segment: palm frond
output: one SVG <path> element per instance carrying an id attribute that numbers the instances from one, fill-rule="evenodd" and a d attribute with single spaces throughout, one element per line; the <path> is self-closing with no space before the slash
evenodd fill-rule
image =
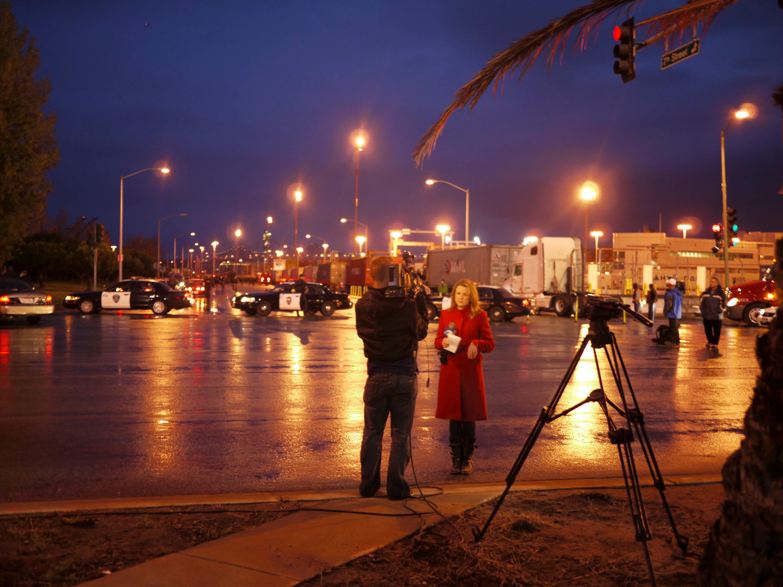
<path id="1" fill-rule="evenodd" d="M 513 72 L 518 72 L 519 79 L 531 68 L 542 54 L 548 49 L 548 63 L 553 62 L 557 54 L 564 50 L 572 33 L 577 29 L 577 46 L 581 51 L 587 47 L 589 34 L 606 18 L 621 9 L 629 10 L 638 0 L 595 0 L 589 4 L 577 8 L 546 26 L 523 37 L 496 55 L 466 84 L 457 91 L 454 100 L 421 138 L 413 153 L 414 162 L 420 167 L 425 159 L 432 153 L 447 121 L 455 111 L 467 108 L 473 109 L 487 90 L 491 87 L 496 90 L 502 82 Z M 687 29 L 699 25 L 708 26 L 719 12 L 738 0 L 691 0 L 678 9 L 642 22 L 657 36 L 644 43 L 649 44 L 663 38 L 667 38 Z"/>

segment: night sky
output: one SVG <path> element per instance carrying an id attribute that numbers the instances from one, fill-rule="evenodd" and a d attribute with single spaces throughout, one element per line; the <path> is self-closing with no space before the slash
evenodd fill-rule
<path id="1" fill-rule="evenodd" d="M 663 231 L 677 235 L 676 224 L 689 219 L 696 228 L 690 234 L 707 237 L 721 210 L 719 134 L 732 109 L 747 101 L 759 105 L 758 119 L 729 127 L 727 139 L 729 205 L 737 208 L 742 229 L 783 230 L 783 125 L 769 95 L 783 80 L 783 13 L 775 0 L 743 0 L 723 12 L 702 38 L 701 54 L 661 72 L 662 44 L 643 49 L 637 59 L 637 79 L 626 85 L 612 71 L 612 28 L 624 15 L 608 18 L 584 53 L 570 47 L 551 68 L 542 59 L 523 80 L 509 79 L 500 93 L 486 95 L 475 111 L 459 112 L 451 119 L 432 157 L 418 170 L 410 155 L 418 140 L 450 102 L 453 95 L 495 52 L 584 2 L 500 0 L 364 1 L 144 1 L 14 0 L 11 4 L 19 24 L 30 29 L 42 56 L 39 74 L 53 83 L 48 110 L 56 115 L 61 162 L 51 174 L 50 217 L 66 211 L 70 219 L 98 216 L 117 242 L 120 176 L 166 161 L 174 172 L 164 179 L 150 172 L 125 180 L 125 236 L 155 236 L 157 218 L 185 210 L 190 216 L 163 222 L 163 250 L 169 251 L 172 236 L 195 230 L 201 242 L 231 242 L 238 224 L 249 237 L 242 241 L 259 248 L 267 214 L 274 216 L 273 244 L 291 243 L 294 223 L 289 188 L 300 181 L 306 190 L 299 216 L 300 235 L 311 232 L 341 251 L 350 250 L 350 228 L 337 222 L 340 216 L 353 217 L 353 152 L 349 135 L 363 127 L 370 142 L 361 159 L 359 218 L 369 225 L 371 249 L 384 247 L 390 227 L 430 228 L 447 221 L 461 240 L 464 232 L 464 194 L 444 185 L 425 187 L 425 177 L 439 177 L 471 189 L 471 234 L 493 243 L 518 243 L 525 234 L 581 235 L 585 218 L 575 190 L 587 178 L 601 184 L 601 199 L 590 208 L 590 228 L 608 232 L 657 229 L 661 212 Z M 637 5 L 637 21 L 681 3 L 650 0 Z"/>

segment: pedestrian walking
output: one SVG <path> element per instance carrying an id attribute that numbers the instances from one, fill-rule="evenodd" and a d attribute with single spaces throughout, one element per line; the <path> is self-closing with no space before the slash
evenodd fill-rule
<path id="1" fill-rule="evenodd" d="M 470 474 L 473 467 L 473 456 L 476 445 L 476 421 L 487 419 L 486 399 L 482 355 L 493 351 L 495 344 L 487 314 L 480 308 L 476 284 L 466 279 L 456 283 L 452 291 L 452 306 L 441 313 L 435 347 L 441 351 L 441 364 L 438 391 L 436 418 L 449 420 L 449 440 L 452 464 L 451 474 Z"/>
<path id="2" fill-rule="evenodd" d="M 417 367 L 415 358 L 419 340 L 423 340 L 427 335 L 426 300 L 423 292 L 415 292 L 415 296 L 400 293 L 398 287 L 388 287 L 389 266 L 395 263 L 390 257 L 377 257 L 370 263 L 370 273 L 373 284 L 356 304 L 356 330 L 363 343 L 368 375 L 364 389 L 364 428 L 360 454 L 361 470 L 360 495 L 367 497 L 374 496 L 380 486 L 380 478 L 383 435 L 387 419 L 391 416 L 391 447 L 388 464 L 386 488 L 389 499 L 400 500 L 410 496 L 410 488 L 404 477 L 410 457 L 410 440 L 417 390 Z"/>
<path id="3" fill-rule="evenodd" d="M 669 320 L 669 340 L 678 346 L 680 342 L 679 331 L 679 324 L 682 317 L 682 293 L 677 287 L 677 282 L 675 278 L 669 278 L 666 283 L 666 290 L 664 298 L 664 316 Z"/>
<path id="4" fill-rule="evenodd" d="M 637 283 L 633 283 L 632 290 L 632 298 L 633 308 L 636 313 L 640 313 L 642 294 L 641 286 Z"/>
<path id="5" fill-rule="evenodd" d="M 650 321 L 654 322 L 655 314 L 655 308 L 657 297 L 657 293 L 655 289 L 654 284 L 650 283 L 646 294 L 646 298 L 648 317 Z"/>
<path id="6" fill-rule="evenodd" d="M 726 296 L 717 277 L 713 276 L 710 280 L 710 286 L 701 294 L 700 301 L 700 309 L 703 321 L 705 333 L 707 340 L 706 348 L 710 349 L 717 350 L 721 332 L 723 312 L 726 304 Z"/>

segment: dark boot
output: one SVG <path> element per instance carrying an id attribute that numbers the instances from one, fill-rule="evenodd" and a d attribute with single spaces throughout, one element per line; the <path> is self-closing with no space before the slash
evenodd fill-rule
<path id="1" fill-rule="evenodd" d="M 450 443 L 451 453 L 451 459 L 452 465 L 450 473 L 453 475 L 461 474 L 463 466 L 463 447 L 461 443 Z"/>
<path id="2" fill-rule="evenodd" d="M 473 469 L 473 456 L 476 445 L 475 429 L 474 427 L 471 435 L 470 430 L 466 430 L 463 437 L 462 450 L 462 456 L 463 456 L 461 473 L 465 475 L 471 474 Z"/>

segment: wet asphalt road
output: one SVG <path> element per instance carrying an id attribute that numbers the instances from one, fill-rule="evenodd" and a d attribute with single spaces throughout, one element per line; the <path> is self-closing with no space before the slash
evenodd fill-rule
<path id="1" fill-rule="evenodd" d="M 200 307 L 158 318 L 144 311 L 82 316 L 76 313 L 59 313 L 36 326 L 0 325 L 0 501 L 15 501 L 355 487 L 358 482 L 358 458 L 363 422 L 362 390 L 365 378 L 365 360 L 355 330 L 353 310 L 327 318 L 274 313 L 268 318 L 243 316 L 227 307 L 224 299 L 213 314 Z M 680 348 L 661 347 L 650 342 L 652 332 L 636 322 L 612 321 L 662 473 L 716 473 L 741 440 L 742 420 L 758 370 L 753 350 L 758 329 L 731 325 L 724 327 L 720 356 L 708 355 L 700 321 L 684 323 Z M 549 403 L 588 325 L 547 315 L 492 325 L 498 348 L 485 358 L 489 420 L 479 423 L 474 481 L 501 482 L 511 467 L 542 406 Z M 539 479 L 620 476 L 616 450 L 606 439 L 606 424 L 596 403 L 589 403 L 546 427 L 518 479 Z M 413 442 L 414 467 L 420 481 L 430 484 L 450 483 L 446 422 L 434 419 L 439 362 L 431 347 L 435 329 L 434 323 L 419 360 L 421 375 Z M 581 360 L 559 406 L 565 408 L 583 399 L 598 383 L 591 352 Z"/>

